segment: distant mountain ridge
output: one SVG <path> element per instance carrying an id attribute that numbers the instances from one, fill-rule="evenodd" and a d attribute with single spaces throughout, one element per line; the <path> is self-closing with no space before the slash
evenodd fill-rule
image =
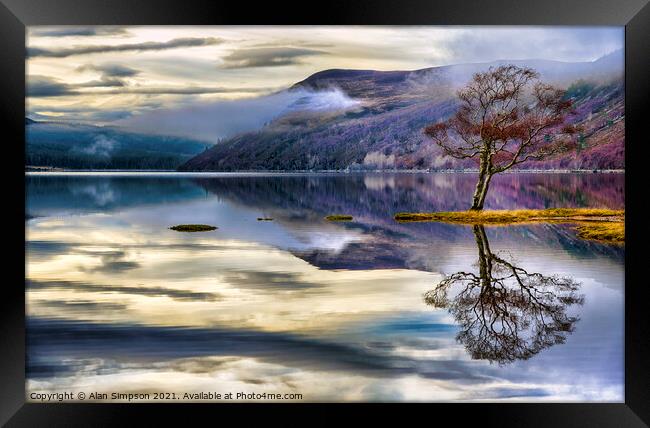
<path id="1" fill-rule="evenodd" d="M 186 138 L 141 134 L 129 132 L 117 128 L 78 124 L 36 121 L 25 117 L 26 131 L 26 165 L 33 166 L 78 169 L 164 169 L 173 170 L 186 161 L 210 146 L 206 143 Z"/>
<path id="2" fill-rule="evenodd" d="M 505 64 L 530 67 L 539 72 L 542 79 L 557 85 L 566 84 L 585 77 L 595 80 L 610 80 L 617 77 L 622 77 L 624 62 L 624 55 L 623 50 L 617 50 L 594 61 L 584 62 L 566 62 L 540 59 L 524 60 L 499 60 L 486 63 L 474 63 L 450 65 L 403 71 L 354 70 L 348 69 L 331 69 L 320 71 L 293 85 L 292 88 L 326 89 L 333 86 L 344 90 L 349 96 L 365 98 L 376 96 L 395 95 L 395 91 L 408 92 L 412 89 L 412 84 L 418 82 L 422 83 L 445 84 L 454 87 L 458 87 L 469 81 L 474 73 Z"/>
<path id="3" fill-rule="evenodd" d="M 454 113 L 457 105 L 455 91 L 469 81 L 473 73 L 506 63 L 532 67 L 540 73 L 542 80 L 568 89 L 567 95 L 573 99 L 577 111 L 571 120 L 585 129 L 577 136 L 572 149 L 542 162 L 530 162 L 520 167 L 547 169 L 624 169 L 624 129 L 623 50 L 618 50 L 595 61 L 573 63 L 544 60 L 504 60 L 481 64 L 460 64 L 409 71 L 388 71 L 333 69 L 320 71 L 293 85 L 289 90 L 304 89 L 319 91 L 335 88 L 361 103 L 356 108 L 326 113 L 293 111 L 276 119 L 262 129 L 238 135 L 219 143 L 183 164 L 179 169 L 186 171 L 289 170 L 428 169 L 475 168 L 473 161 L 460 161 L 443 156 L 441 151 L 421 133 L 424 127 Z"/>

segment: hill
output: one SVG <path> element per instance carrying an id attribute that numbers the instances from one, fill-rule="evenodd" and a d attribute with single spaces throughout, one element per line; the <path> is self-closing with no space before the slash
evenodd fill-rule
<path id="1" fill-rule="evenodd" d="M 35 121 L 26 117 L 26 166 L 45 166 L 76 169 L 175 169 L 181 164 L 210 146 L 206 143 L 185 138 L 140 134 L 128 132 L 116 128 L 87 125 Z"/>
<path id="2" fill-rule="evenodd" d="M 529 162 L 521 168 L 562 169 L 624 169 L 624 96 L 622 51 L 618 51 L 594 61 L 572 63 L 543 60 L 513 61 L 502 60 L 487 64 L 463 64 L 408 71 L 387 71 L 334 69 L 318 72 L 292 86 L 289 91 L 306 90 L 316 93 L 337 88 L 359 103 L 350 108 L 327 111 L 313 111 L 297 108 L 279 117 L 260 129 L 237 135 L 216 145 L 186 162 L 178 169 L 201 171 L 274 170 L 450 169 L 475 167 L 472 161 L 459 161 L 443 156 L 441 152 L 422 132 L 425 126 L 452 115 L 457 106 L 455 91 L 469 81 L 473 73 L 506 63 L 532 67 L 539 71 L 543 80 L 567 89 L 567 97 L 573 99 L 577 111 L 570 120 L 584 128 L 567 151 L 543 162 Z"/>

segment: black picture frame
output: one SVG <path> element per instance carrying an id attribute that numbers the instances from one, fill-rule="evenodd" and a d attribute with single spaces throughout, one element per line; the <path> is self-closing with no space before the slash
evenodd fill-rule
<path id="1" fill-rule="evenodd" d="M 223 417 L 224 412 L 237 411 L 239 425 L 252 417 L 272 415 L 286 409 L 286 405 L 256 405 L 228 404 L 182 404 L 166 405 L 144 404 L 25 404 L 25 335 L 24 252 L 14 249 L 24 245 L 24 229 L 17 228 L 24 211 L 25 28 L 32 25 L 95 25 L 186 24 L 207 25 L 260 24 L 477 25 L 625 25 L 626 91 L 626 191 L 627 195 L 625 281 L 625 402 L 620 404 L 439 404 L 411 405 L 411 409 L 388 410 L 389 416 L 403 420 L 414 408 L 432 418 L 431 423 L 443 423 L 448 415 L 455 425 L 463 426 L 472 420 L 486 425 L 515 426 L 646 426 L 650 421 L 650 376 L 648 372 L 650 334 L 646 301 L 648 284 L 641 272 L 645 259 L 642 245 L 646 240 L 647 229 L 641 221 L 647 206 L 647 178 L 643 171 L 643 151 L 646 144 L 645 110 L 650 94 L 650 58 L 648 46 L 650 39 L 650 7 L 647 0 L 465 0 L 338 1 L 298 4 L 273 2 L 257 3 L 198 0 L 0 0 L 1 86 L 0 114 L 6 159 L 2 172 L 7 194 L 5 213 L 9 213 L 4 236 L 9 239 L 4 260 L 6 271 L 3 282 L 0 330 L 1 351 L 0 400 L 0 423 L 12 426 L 111 426 L 133 416 L 155 414 L 171 423 L 173 411 L 180 423 L 192 423 L 198 412 L 211 412 Z M 310 413 L 309 420 L 335 417 L 329 405 L 299 404 L 299 409 Z M 363 404 L 343 407 L 366 416 L 379 412 L 378 405 Z"/>

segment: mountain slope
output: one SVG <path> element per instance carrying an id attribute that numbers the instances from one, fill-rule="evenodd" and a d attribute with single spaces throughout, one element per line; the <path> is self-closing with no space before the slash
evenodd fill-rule
<path id="1" fill-rule="evenodd" d="M 624 104 L 622 51 L 618 51 L 593 62 L 568 63 L 542 60 L 520 61 L 498 61 L 488 64 L 465 64 L 406 71 L 349 70 L 337 69 L 321 71 L 294 85 L 290 90 L 303 89 L 315 91 L 337 88 L 360 102 L 356 108 L 326 112 L 295 111 L 284 115 L 259 130 L 238 135 L 216 145 L 185 163 L 178 169 L 227 171 L 242 170 L 266 170 L 419 169 L 473 168 L 473 161 L 461 162 L 444 156 L 421 132 L 425 126 L 453 114 L 456 107 L 455 91 L 471 79 L 472 73 L 505 63 L 532 67 L 539 71 L 543 80 L 569 89 L 568 93 L 576 105 L 576 113 L 571 120 L 584 128 L 583 134 L 577 136 L 570 150 L 544 162 L 525 164 L 523 168 L 624 168 Z"/>
<path id="2" fill-rule="evenodd" d="M 184 162 L 207 148 L 208 144 L 190 139 L 131 133 L 115 128 L 86 125 L 45 122 L 39 122 L 26 118 L 26 164 L 32 166 L 47 166 L 80 169 L 174 169 Z"/>

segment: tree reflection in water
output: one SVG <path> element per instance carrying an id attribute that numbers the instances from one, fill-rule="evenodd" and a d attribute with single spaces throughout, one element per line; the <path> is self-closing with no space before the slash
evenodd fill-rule
<path id="1" fill-rule="evenodd" d="M 473 229 L 479 253 L 478 263 L 479 273 L 458 272 L 448 276 L 433 289 L 424 294 L 426 304 L 441 308 L 447 308 L 461 328 L 456 339 L 464 345 L 473 359 L 483 359 L 502 364 L 528 359 L 548 347 L 565 342 L 567 336 L 571 334 L 579 317 L 566 314 L 568 306 L 583 304 L 584 296 L 576 294 L 581 284 L 568 277 L 546 276 L 539 273 L 530 273 L 497 255 L 491 252 L 483 225 L 474 225 Z M 458 286 L 459 292 L 450 299 L 450 289 Z"/>

